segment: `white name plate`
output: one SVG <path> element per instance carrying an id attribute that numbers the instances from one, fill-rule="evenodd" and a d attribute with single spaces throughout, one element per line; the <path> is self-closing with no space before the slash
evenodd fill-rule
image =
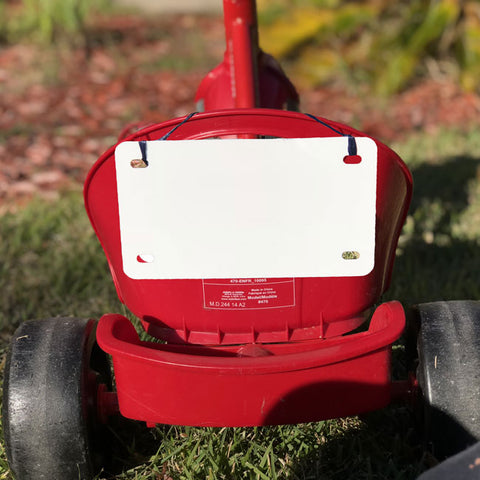
<path id="1" fill-rule="evenodd" d="M 132 168 L 133 160 L 141 158 L 139 142 L 123 142 L 116 147 L 115 156 L 123 265 L 124 272 L 133 279 L 164 279 L 365 276 L 374 267 L 377 153 L 376 143 L 368 138 L 356 137 L 360 163 L 346 163 L 348 137 L 291 139 L 245 139 L 162 141 L 146 141 L 148 167 Z"/>

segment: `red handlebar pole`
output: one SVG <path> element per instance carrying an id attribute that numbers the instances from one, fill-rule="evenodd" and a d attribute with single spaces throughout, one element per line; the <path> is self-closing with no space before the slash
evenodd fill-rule
<path id="1" fill-rule="evenodd" d="M 223 0 L 226 41 L 226 57 L 230 66 L 232 97 L 237 108 L 253 108 L 258 106 L 259 102 L 258 75 L 257 59 L 259 50 L 258 43 L 258 27 L 255 0 Z"/>
<path id="2" fill-rule="evenodd" d="M 258 43 L 258 29 L 255 0 L 223 0 L 226 41 L 226 48 L 223 61 L 206 75 L 199 86 L 195 98 L 198 111 L 208 111 L 231 108 L 268 108 L 281 109 L 286 108 L 297 109 L 299 100 L 298 93 L 277 62 L 270 56 L 262 52 Z"/>

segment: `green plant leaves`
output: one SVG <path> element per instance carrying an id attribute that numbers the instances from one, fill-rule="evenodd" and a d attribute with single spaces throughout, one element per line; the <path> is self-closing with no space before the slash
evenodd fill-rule
<path id="1" fill-rule="evenodd" d="M 421 20 L 416 28 L 406 40 L 398 45 L 391 54 L 391 60 L 381 74 L 379 74 L 376 85 L 379 92 L 385 94 L 391 94 L 401 89 L 411 78 L 415 72 L 416 67 L 428 52 L 428 47 L 435 41 L 439 42 L 444 34 L 456 25 L 461 10 L 459 4 L 456 0 L 442 0 L 430 3 L 428 8 L 419 12 Z"/>
<path id="2" fill-rule="evenodd" d="M 442 75 L 451 75 L 452 80 L 460 80 L 463 87 L 468 90 L 479 89 L 480 67 L 480 5 L 478 1 L 444 0 L 422 0 L 395 2 L 381 0 L 347 1 L 331 1 L 299 0 L 290 3 L 279 0 L 262 0 L 260 4 L 261 44 L 264 49 L 276 56 L 286 58 L 291 64 L 291 70 L 305 87 L 341 79 L 348 84 L 362 79 L 377 93 L 388 95 L 402 90 L 417 78 L 428 74 L 428 64 L 433 62 Z M 277 12 L 263 23 L 262 11 Z"/>
<path id="3" fill-rule="evenodd" d="M 266 51 L 275 56 L 284 56 L 290 54 L 298 47 L 313 39 L 317 41 L 330 36 L 346 38 L 358 29 L 373 19 L 378 11 L 376 5 L 349 4 L 329 8 L 314 7 L 312 0 L 312 5 L 298 8 L 289 11 L 274 22 L 261 28 L 261 45 Z"/>
<path id="4" fill-rule="evenodd" d="M 466 90 L 471 91 L 479 88 L 480 74 L 480 3 L 477 1 L 468 1 L 464 7 L 465 15 L 463 20 L 462 37 L 461 62 L 462 66 L 461 75 L 461 84 Z"/>
<path id="5" fill-rule="evenodd" d="M 73 42 L 85 34 L 84 29 L 87 18 L 94 11 L 106 9 L 107 5 L 107 0 L 96 1 L 92 0 L 24 0 L 20 6 L 11 6 L 0 4 L 0 15 L 7 21 L 0 20 L 0 40 L 13 43 L 22 40 L 27 40 L 42 44 L 53 44 L 59 40 Z"/>
<path id="6" fill-rule="evenodd" d="M 291 12 L 288 16 L 283 16 L 262 31 L 261 40 L 262 47 L 268 52 L 274 56 L 283 56 L 289 53 L 299 45 L 315 37 L 316 34 L 330 23 L 333 16 L 333 12 L 328 10 L 309 8 L 302 8 Z"/>

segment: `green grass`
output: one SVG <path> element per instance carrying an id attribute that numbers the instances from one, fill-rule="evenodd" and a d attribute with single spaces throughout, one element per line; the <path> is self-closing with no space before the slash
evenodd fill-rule
<path id="1" fill-rule="evenodd" d="M 126 460 L 124 471 L 115 478 L 144 480 L 177 479 L 414 479 L 428 464 L 415 430 L 411 414 L 405 406 L 391 406 L 386 409 L 361 417 L 291 426 L 252 428 L 194 428 L 165 426 L 122 439 Z M 398 298 L 406 307 L 417 302 L 445 299 L 480 299 L 479 273 L 480 269 L 480 133 L 472 131 L 466 134 L 448 131 L 432 136 L 421 134 L 393 146 L 409 164 L 415 179 L 415 192 L 411 210 L 401 239 L 391 288 L 383 300 Z M 104 257 L 87 220 L 79 193 L 68 193 L 56 204 L 38 200 L 17 212 L 0 217 L 0 290 L 2 294 L 0 305 L 0 376 L 2 372 L 8 338 L 18 324 L 25 319 L 64 315 L 97 317 L 108 311 L 126 312 L 117 299 Z M 0 480 L 10 479 L 2 443 L 0 443 Z M 404 352 L 401 343 L 394 349 L 395 371 L 402 371 Z"/>
<path id="2" fill-rule="evenodd" d="M 2 291 L 2 305 L 0 309 L 0 326 L 3 332 L 11 333 L 24 319 L 46 317 L 60 315 L 97 316 L 106 310 L 119 307 L 114 288 L 109 279 L 108 267 L 85 214 L 80 194 L 71 194 L 64 195 L 61 201 L 54 204 L 42 201 L 34 201 L 26 208 L 13 214 L 6 214 L 1 219 L 2 241 L 0 245 L 0 291 Z"/>
<path id="3" fill-rule="evenodd" d="M 441 132 L 432 137 L 419 134 L 394 148 L 408 163 L 414 177 L 414 195 L 408 218 L 401 238 L 391 286 L 387 298 L 399 298 L 407 305 L 419 302 L 455 299 L 480 299 L 480 284 L 478 274 L 480 267 L 480 132 L 473 130 L 465 135 L 451 131 Z"/>

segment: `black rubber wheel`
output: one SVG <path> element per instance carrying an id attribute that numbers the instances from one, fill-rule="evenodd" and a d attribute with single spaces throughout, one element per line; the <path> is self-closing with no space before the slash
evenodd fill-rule
<path id="1" fill-rule="evenodd" d="M 424 409 L 424 422 L 426 437 L 435 456 L 440 459 L 456 454 L 480 440 L 480 301 L 449 301 L 420 304 L 414 308 L 414 314 L 418 322 L 419 332 L 417 341 L 418 355 L 417 377 L 421 389 Z"/>
<path id="2" fill-rule="evenodd" d="M 102 437 L 104 428 L 96 419 L 96 395 L 99 382 L 110 384 L 110 368 L 107 357 L 95 343 L 96 322 L 92 320 L 60 317 L 22 323 L 12 338 L 4 375 L 3 412 L 3 427 L 8 461 L 17 480 L 85 480 L 93 477 L 102 461 L 100 453 L 105 442 Z"/>

